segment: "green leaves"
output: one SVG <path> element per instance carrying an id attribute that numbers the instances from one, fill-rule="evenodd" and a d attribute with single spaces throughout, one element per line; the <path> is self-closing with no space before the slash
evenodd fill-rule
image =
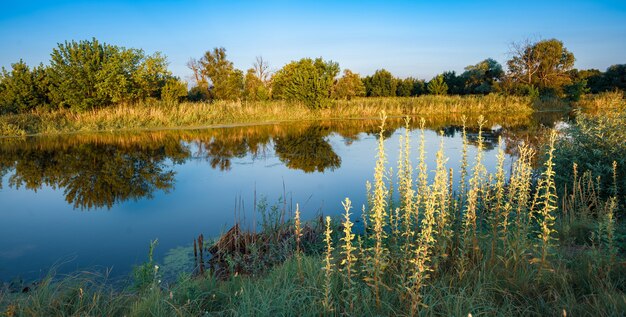
<path id="1" fill-rule="evenodd" d="M 161 89 L 171 75 L 167 68 L 167 62 L 165 57 L 159 53 L 147 57 L 142 50 L 132 49 L 101 43 L 94 38 L 90 41 L 68 42 L 59 45 L 52 52 L 49 70 L 50 82 L 50 96 L 54 105 L 58 107 L 68 107 L 76 111 L 82 111 L 100 107 L 108 106 L 115 103 L 139 101 L 151 97 L 159 97 Z"/>
<path id="2" fill-rule="evenodd" d="M 276 73 L 272 79 L 273 85 L 273 94 L 275 98 L 298 101 L 303 103 L 310 108 L 314 109 L 327 108 L 330 104 L 330 97 L 335 76 L 339 73 L 339 65 L 331 61 L 325 61 L 320 58 L 313 60 L 309 58 L 304 58 L 299 61 L 290 63 L 286 65 Z"/>

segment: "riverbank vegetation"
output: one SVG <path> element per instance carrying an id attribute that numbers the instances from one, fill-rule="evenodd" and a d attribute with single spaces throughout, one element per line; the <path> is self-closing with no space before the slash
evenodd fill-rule
<path id="1" fill-rule="evenodd" d="M 30 67 L 22 61 L 15 63 L 9 70 L 3 69 L 0 78 L 0 135 L 11 135 L 128 129 L 183 127 L 298 119 L 340 117 L 373 117 L 383 109 L 391 115 L 423 115 L 449 113 L 527 112 L 531 107 L 536 110 L 567 109 L 589 99 L 586 95 L 612 91 L 624 91 L 624 65 L 613 65 L 604 72 L 596 70 L 577 70 L 573 68 L 574 55 L 565 48 L 562 42 L 554 39 L 514 44 L 506 69 L 491 57 L 466 67 L 464 72 L 458 75 L 453 71 L 443 72 L 429 81 L 413 78 L 398 78 L 382 68 L 365 78 L 345 68 L 341 76 L 339 63 L 318 58 L 302 58 L 272 72 L 267 61 L 260 57 L 245 74 L 230 62 L 223 47 L 208 51 L 199 59 L 191 59 L 187 64 L 193 75 L 189 84 L 172 75 L 168 69 L 166 57 L 158 52 L 150 55 L 139 49 L 119 47 L 94 40 L 62 42 L 52 51 L 49 64 Z M 315 110 L 326 110 L 320 114 Z"/>
<path id="2" fill-rule="evenodd" d="M 83 112 L 76 112 L 69 110 L 48 111 L 38 110 L 26 113 L 0 116 L 0 135 L 57 134 L 61 133 L 170 128 L 196 128 L 228 125 L 326 119 L 375 118 L 380 111 L 386 111 L 391 116 L 418 115 L 449 115 L 508 114 L 513 118 L 524 118 L 530 116 L 532 112 L 531 100 L 527 97 L 489 95 L 487 96 L 429 96 L 397 98 L 384 97 L 374 98 L 360 98 L 338 101 L 333 108 L 311 109 L 305 103 L 285 101 L 231 101 L 170 103 L 166 102 L 141 103 L 130 105 L 121 105 Z"/>
<path id="3" fill-rule="evenodd" d="M 446 165 L 445 140 L 442 136 L 435 166 L 428 166 L 424 158 L 424 139 L 411 140 L 408 128 L 399 145 L 399 158 L 392 171 L 386 159 L 384 119 L 379 131 L 378 158 L 372 182 L 368 184 L 367 206 L 352 206 L 349 198 L 336 207 L 344 211 L 344 217 L 303 222 L 297 211 L 291 220 L 285 218 L 280 206 L 261 205 L 260 210 L 268 213 L 261 232 L 279 245 L 268 253 L 265 239 L 261 246 L 242 238 L 256 233 L 233 230 L 220 241 L 241 241 L 233 247 L 232 243 L 201 243 L 205 254 L 220 254 L 224 257 L 218 277 L 209 268 L 205 273 L 184 274 L 173 284 L 162 283 L 159 263 L 150 258 L 142 268 L 145 274 L 135 275 L 135 286 L 122 290 L 110 288 L 96 277 L 82 275 L 59 280 L 48 279 L 25 294 L 0 292 L 0 306 L 5 315 L 125 315 L 129 316 L 268 315 L 401 315 L 446 315 L 459 316 L 489 314 L 516 315 L 583 315 L 620 316 L 626 309 L 626 271 L 623 180 L 624 165 L 615 160 L 614 151 L 622 151 L 625 145 L 615 142 L 611 146 L 594 148 L 600 165 L 588 164 L 584 148 L 574 153 L 580 142 L 602 142 L 594 138 L 597 133 L 610 133 L 624 118 L 608 116 L 601 118 L 583 118 L 565 135 L 551 133 L 546 148 L 538 152 L 524 144 L 518 146 L 519 155 L 509 172 L 504 169 L 504 148 L 500 144 L 495 173 L 488 173 L 483 164 L 483 134 L 479 132 L 475 157 L 467 156 L 468 135 L 464 128 L 460 179 L 453 179 Z M 534 170 L 531 163 L 534 156 L 541 156 L 542 166 Z M 416 167 L 410 163 L 416 154 L 421 159 Z M 566 179 L 562 173 L 572 171 Z"/>

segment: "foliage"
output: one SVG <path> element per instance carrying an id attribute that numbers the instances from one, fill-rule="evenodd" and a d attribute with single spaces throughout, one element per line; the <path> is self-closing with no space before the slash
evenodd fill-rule
<path id="1" fill-rule="evenodd" d="M 443 78 L 444 83 L 448 86 L 448 94 L 456 94 L 461 95 L 465 94 L 465 82 L 463 77 L 457 75 L 455 71 L 447 71 L 440 74 Z"/>
<path id="2" fill-rule="evenodd" d="M 331 61 L 325 61 L 320 58 L 313 60 L 309 58 L 304 58 L 296 62 L 291 62 L 275 73 L 272 79 L 272 94 L 274 98 L 301 102 L 311 109 L 319 109 L 328 107 L 331 104 L 329 98 L 332 90 L 334 79 L 339 71 L 339 65 Z"/>
<path id="3" fill-rule="evenodd" d="M 200 72 L 209 79 L 212 86 L 210 86 L 210 94 L 214 99 L 223 100 L 236 100 L 241 98 L 243 92 L 244 80 L 243 72 L 234 68 L 233 63 L 226 59 L 226 52 L 225 48 L 221 47 L 206 52 L 199 62 L 202 68 L 201 68 Z"/>
<path id="4" fill-rule="evenodd" d="M 509 75 L 518 83 L 532 86 L 536 86 L 543 90 L 546 89 L 559 91 L 565 85 L 570 83 L 570 79 L 567 72 L 572 69 L 575 61 L 574 55 L 566 49 L 561 41 L 554 39 L 549 39 L 536 42 L 527 41 L 520 43 L 514 43 L 512 46 L 512 58 L 507 61 Z"/>
<path id="5" fill-rule="evenodd" d="M 160 97 L 160 92 L 170 75 L 165 57 L 159 53 L 147 56 L 142 50 L 119 47 L 100 42 L 94 38 L 90 41 L 66 42 L 53 49 L 49 68 L 50 92 L 50 98 L 53 105 L 61 108 L 66 107 L 79 111 L 108 106 L 115 103 L 143 100 L 150 97 L 155 98 Z"/>
<path id="6" fill-rule="evenodd" d="M 344 69 L 344 75 L 336 81 L 333 87 L 332 96 L 336 99 L 343 99 L 350 100 L 354 97 L 358 97 L 365 96 L 365 87 L 358 73 L 354 73 L 348 69 Z"/>
<path id="7" fill-rule="evenodd" d="M 427 86 L 429 93 L 435 95 L 444 95 L 446 94 L 448 89 L 448 85 L 444 82 L 443 77 L 442 75 L 438 75 L 429 82 Z"/>
<path id="8" fill-rule="evenodd" d="M 475 65 L 467 66 L 464 73 L 460 76 L 465 80 L 465 91 L 468 93 L 487 94 L 495 90 L 495 85 L 504 77 L 504 72 L 501 65 L 496 61 L 490 58 L 488 58 L 480 62 Z"/>
<path id="9" fill-rule="evenodd" d="M 613 184 L 613 162 L 617 162 L 617 186 L 619 192 L 623 192 L 626 187 L 626 146 L 624 142 L 626 138 L 626 110 L 626 103 L 622 100 L 621 105 L 613 109 L 606 109 L 597 115 L 591 115 L 580 113 L 577 116 L 576 122 L 564 131 L 565 137 L 559 138 L 556 144 L 555 157 L 555 168 L 558 182 L 562 187 L 567 184 L 568 188 L 572 188 L 573 173 L 572 164 L 576 162 L 580 176 L 587 171 L 599 179 L 599 186 L 601 197 L 608 197 L 614 194 L 611 189 Z M 620 199 L 621 204 L 626 203 L 623 195 Z"/>
<path id="10" fill-rule="evenodd" d="M 270 91 L 266 84 L 259 78 L 254 68 L 250 68 L 246 73 L 244 80 L 244 91 L 243 95 L 246 100 L 257 101 L 265 101 L 270 99 Z"/>
<path id="11" fill-rule="evenodd" d="M 161 99 L 167 102 L 172 102 L 177 103 L 183 101 L 188 95 L 187 87 L 187 83 L 173 78 L 168 80 L 161 90 Z"/>
<path id="12" fill-rule="evenodd" d="M 396 94 L 397 81 L 390 72 L 384 69 L 380 69 L 375 72 L 374 75 L 365 77 L 363 80 L 366 91 L 366 95 L 369 97 L 380 97 L 395 96 Z"/>
<path id="13" fill-rule="evenodd" d="M 0 114 L 9 113 L 19 113 L 32 110 L 41 105 L 47 103 L 46 85 L 47 77 L 46 72 L 43 66 L 36 67 L 32 71 L 22 60 L 11 65 L 11 72 L 7 71 L 3 68 L 0 74 Z"/>
<path id="14" fill-rule="evenodd" d="M 575 81 L 571 84 L 564 87 L 564 91 L 566 98 L 570 101 L 579 101 L 582 96 L 590 92 L 590 88 L 588 86 L 586 79 L 583 79 Z"/>

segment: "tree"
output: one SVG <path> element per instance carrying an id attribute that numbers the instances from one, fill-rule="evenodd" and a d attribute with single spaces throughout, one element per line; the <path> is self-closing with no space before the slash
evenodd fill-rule
<path id="1" fill-rule="evenodd" d="M 187 88 L 187 83 L 183 82 L 176 78 L 172 78 L 167 81 L 162 90 L 160 94 L 162 100 L 172 103 L 177 103 L 181 101 L 188 95 Z"/>
<path id="2" fill-rule="evenodd" d="M 444 95 L 447 93 L 448 87 L 446 83 L 445 83 L 443 79 L 443 75 L 438 75 L 429 82 L 427 86 L 429 92 L 434 95 Z"/>
<path id="3" fill-rule="evenodd" d="M 571 83 L 567 72 L 573 67 L 575 59 L 573 54 L 566 49 L 561 41 L 554 39 L 544 40 L 534 43 L 528 40 L 520 43 L 515 43 L 511 45 L 511 51 L 512 57 L 507 63 L 509 70 L 509 75 L 519 83 L 529 86 L 536 86 L 543 90 L 549 89 L 558 91 L 565 85 Z"/>
<path id="4" fill-rule="evenodd" d="M 142 50 L 134 49 L 128 49 L 100 42 L 94 38 L 90 41 L 66 42 L 53 49 L 48 73 L 50 84 L 49 89 L 51 102 L 58 107 L 68 107 L 77 111 L 106 106 L 116 103 L 125 102 L 132 102 L 145 99 L 149 97 L 158 98 L 162 87 L 171 74 L 167 69 L 167 62 L 165 57 L 159 53 L 147 57 Z"/>
<path id="5" fill-rule="evenodd" d="M 21 60 L 19 62 L 12 64 L 10 72 L 2 68 L 0 75 L 0 113 L 19 113 L 31 110 L 47 102 L 44 88 L 42 84 L 45 79 L 45 69 L 41 66 L 32 70 Z"/>
<path id="6" fill-rule="evenodd" d="M 233 63 L 226 59 L 226 50 L 222 47 L 218 48 L 215 48 L 211 51 L 207 51 L 199 62 L 202 67 L 201 74 L 210 80 L 212 87 L 210 90 L 213 98 L 224 100 L 235 100 L 241 98 L 243 91 L 243 72 L 234 68 Z"/>
<path id="7" fill-rule="evenodd" d="M 465 80 L 465 92 L 473 94 L 475 93 L 482 94 L 487 94 L 493 91 L 495 86 L 504 76 L 504 72 L 501 65 L 496 61 L 490 58 L 488 58 L 474 65 L 467 66 L 464 73 L 460 76 Z"/>
<path id="8" fill-rule="evenodd" d="M 376 97 L 382 97 L 395 96 L 396 92 L 397 84 L 396 80 L 390 72 L 384 69 L 380 69 L 375 72 L 374 75 L 365 77 L 364 82 L 365 87 L 367 96 Z"/>
<path id="9" fill-rule="evenodd" d="M 298 61 L 291 62 L 275 73 L 272 79 L 272 96 L 275 98 L 302 102 L 309 107 L 313 109 L 323 108 L 329 106 L 329 100 L 335 76 L 339 73 L 339 65 L 331 61 L 324 61 L 321 57 L 314 60 L 308 58 L 304 58 Z"/>
<path id="10" fill-rule="evenodd" d="M 402 79 L 397 79 L 396 94 L 396 96 L 403 97 L 407 97 L 412 95 L 412 91 L 414 86 L 415 79 L 408 77 L 410 78 Z"/>
<path id="11" fill-rule="evenodd" d="M 252 68 L 248 69 L 244 79 L 244 97 L 248 100 L 268 100 L 271 94 L 270 87 L 270 76 L 269 65 L 261 56 L 257 56 Z"/>
<path id="12" fill-rule="evenodd" d="M 626 64 L 616 64 L 618 65 L 613 65 L 609 67 L 606 71 L 603 76 L 604 88 L 603 90 L 610 90 L 619 89 L 626 92 Z"/>
<path id="13" fill-rule="evenodd" d="M 332 94 L 333 98 L 338 99 L 345 99 L 349 100 L 353 97 L 365 95 L 365 87 L 358 73 L 353 73 L 353 72 L 345 68 L 343 77 L 339 78 L 334 85 Z"/>
<path id="14" fill-rule="evenodd" d="M 264 101 L 270 99 L 270 92 L 267 86 L 258 76 L 258 71 L 254 68 L 250 68 L 247 72 L 244 79 L 244 98 L 247 100 Z"/>
<path id="15" fill-rule="evenodd" d="M 448 88 L 447 91 L 451 94 L 460 95 L 465 93 L 465 78 L 461 76 L 457 76 L 455 71 L 447 71 L 442 73 L 443 82 L 445 83 Z"/>

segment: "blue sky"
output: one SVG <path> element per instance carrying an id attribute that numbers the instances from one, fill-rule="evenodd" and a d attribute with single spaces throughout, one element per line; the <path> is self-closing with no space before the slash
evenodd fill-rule
<path id="1" fill-rule="evenodd" d="M 159 50 L 166 55 L 174 74 L 188 80 L 190 73 L 185 64 L 192 57 L 198 57 L 213 47 L 223 46 L 236 67 L 245 70 L 251 66 L 256 56 L 262 55 L 275 71 L 290 61 L 305 57 L 322 57 L 338 62 L 342 69 L 348 68 L 363 75 L 372 74 L 376 69 L 385 68 L 401 78 L 410 76 L 427 79 L 446 70 L 462 71 L 464 67 L 490 57 L 504 64 L 508 57 L 509 43 L 527 38 L 541 39 L 558 38 L 576 57 L 576 67 L 606 69 L 609 65 L 626 63 L 626 1 L 413 1 L 317 1 L 306 3 L 283 1 L 117 1 L 96 2 L 76 1 L 0 1 L 0 66 L 7 67 L 21 58 L 28 64 L 48 63 L 50 51 L 60 42 L 95 38 L 111 44 L 144 49 L 148 54 Z"/>

